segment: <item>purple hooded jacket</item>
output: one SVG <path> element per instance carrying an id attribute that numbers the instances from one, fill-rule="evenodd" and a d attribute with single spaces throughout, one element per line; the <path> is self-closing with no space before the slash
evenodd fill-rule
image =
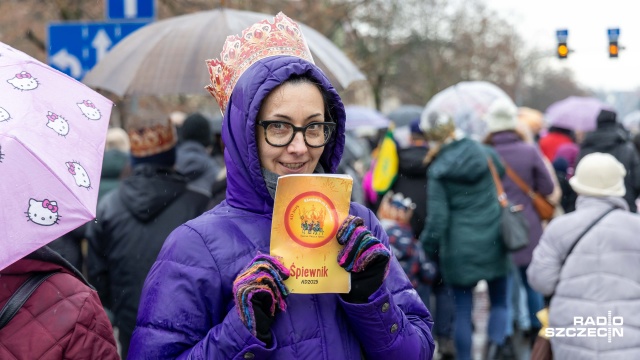
<path id="1" fill-rule="evenodd" d="M 318 80 L 330 94 L 329 107 L 337 124 L 336 135 L 326 146 L 320 161 L 326 172 L 336 172 L 344 148 L 345 114 L 340 98 L 325 76 L 315 65 L 295 57 L 277 56 L 261 60 L 251 66 L 240 78 L 233 92 L 224 118 L 223 135 L 228 176 L 227 198 L 220 205 L 176 229 L 167 239 L 145 282 L 137 322 L 129 353 L 129 359 L 359 359 L 431 359 L 435 350 L 431 332 L 432 318 L 393 255 L 388 277 L 366 304 L 345 303 L 338 294 L 303 295 L 294 293 L 286 298 L 287 311 L 277 314 L 271 329 L 273 342 L 269 348 L 250 333 L 241 321 L 234 304 L 232 286 L 234 279 L 258 252 L 268 253 L 273 203 L 262 176 L 255 137 L 255 122 L 262 101 L 270 91 L 294 74 L 307 74 Z M 372 233 L 388 246 L 388 238 L 372 212 L 360 205 L 352 202 L 349 213 L 362 217 Z"/>

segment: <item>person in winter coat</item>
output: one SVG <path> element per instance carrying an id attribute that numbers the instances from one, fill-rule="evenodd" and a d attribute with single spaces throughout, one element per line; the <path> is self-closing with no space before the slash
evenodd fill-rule
<path id="1" fill-rule="evenodd" d="M 495 184 L 487 161 L 491 159 L 498 172 L 503 175 L 504 170 L 498 157 L 493 149 L 461 135 L 456 131 L 453 119 L 443 113 L 433 112 L 422 116 L 421 128 L 432 145 L 425 160 L 430 163 L 428 172 L 427 219 L 425 228 L 420 237 L 429 258 L 439 258 L 439 266 L 445 283 L 453 287 L 456 314 L 454 339 L 457 359 L 464 360 L 471 358 L 472 325 L 471 320 L 473 289 L 480 280 L 488 281 L 491 308 L 488 329 L 490 343 L 487 348 L 487 357 L 492 358 L 502 353 L 505 339 L 507 310 L 507 276 L 509 268 L 508 256 L 502 241 L 500 230 L 500 208 Z"/>
<path id="2" fill-rule="evenodd" d="M 399 164 L 398 175 L 392 187 L 394 192 L 403 194 L 413 200 L 416 206 L 410 219 L 411 229 L 414 237 L 418 239 L 424 228 L 426 218 L 427 202 L 427 173 L 428 165 L 424 161 L 428 151 L 428 144 L 420 127 L 420 119 L 418 118 L 410 123 L 410 139 L 408 147 L 398 149 Z M 434 326 L 433 331 L 441 359 L 453 358 L 455 351 L 453 339 L 453 325 L 454 317 L 453 294 L 451 287 L 443 282 L 441 276 L 438 271 L 435 279 L 428 283 L 419 283 L 417 290 L 425 304 L 430 304 L 432 293 L 435 298 L 435 310 L 431 309 L 434 319 Z M 432 266 L 436 263 L 430 260 L 424 265 Z"/>
<path id="3" fill-rule="evenodd" d="M 616 121 L 617 116 L 615 112 L 607 110 L 601 110 L 597 119 L 597 129 L 587 134 L 581 146 L 578 158 L 578 162 L 585 156 L 590 153 L 599 152 L 611 154 L 620 162 L 624 165 L 627 173 L 624 180 L 626 191 L 624 197 L 628 205 L 631 212 L 637 212 L 636 200 L 640 194 L 640 156 L 633 143 L 630 141 L 628 132 Z"/>
<path id="4" fill-rule="evenodd" d="M 342 260 L 338 263 L 351 270 L 351 292 L 347 294 L 289 294 L 282 283 L 290 271 L 269 254 L 271 225 L 277 177 L 284 174 L 321 172 L 335 173 L 344 148 L 345 112 L 339 96 L 324 74 L 313 64 L 297 24 L 281 13 L 272 21 L 265 20 L 245 30 L 243 34 L 261 33 L 250 42 L 236 37 L 227 39 L 238 41 L 237 54 L 267 54 L 249 59 L 230 57 L 223 51 L 220 60 L 208 60 L 212 83 L 208 88 L 224 111 L 223 135 L 228 184 L 226 200 L 212 210 L 176 229 L 168 238 L 146 281 L 129 357 L 137 359 L 235 358 L 254 359 L 431 359 L 434 349 L 431 317 L 395 258 L 389 252 L 387 237 L 375 216 L 361 205 L 351 202 L 350 215 L 343 223 L 337 239 L 348 241 L 341 259 L 364 264 L 354 268 Z M 230 75 L 220 83 L 219 66 Z M 369 250 L 356 254 L 352 251 L 360 246 Z"/>
<path id="5" fill-rule="evenodd" d="M 88 262 L 89 279 L 96 287 L 105 307 L 113 312 L 115 319 L 114 326 L 118 327 L 123 359 L 127 357 L 130 339 L 134 329 L 143 283 L 168 234 L 185 221 L 195 218 L 205 210 L 210 197 L 189 188 L 187 178 L 174 170 L 176 137 L 174 128 L 168 121 L 154 125 L 143 125 L 143 118 L 148 122 L 152 114 L 141 112 L 132 122 L 141 126 L 130 130 L 132 175 L 122 181 L 119 187 L 107 195 L 98 205 L 96 221 L 88 223 L 87 238 L 89 243 Z"/>
<path id="6" fill-rule="evenodd" d="M 130 143 L 126 131 L 118 127 L 108 128 L 103 160 L 101 176 L 99 187 L 98 202 L 108 193 L 118 187 L 121 180 L 130 174 L 130 165 L 129 161 Z"/>
<path id="7" fill-rule="evenodd" d="M 390 189 L 396 193 L 401 193 L 410 198 L 415 202 L 416 206 L 410 221 L 411 227 L 415 237 L 419 237 L 424 227 L 424 223 L 426 218 L 427 188 L 427 165 L 423 162 L 428 150 L 427 142 L 419 127 L 419 119 L 411 123 L 411 139 L 410 146 L 398 149 L 399 166 L 397 178 Z"/>
<path id="8" fill-rule="evenodd" d="M 554 358 L 566 360 L 601 359 L 637 359 L 640 352 L 640 329 L 637 325 L 638 310 L 640 306 L 640 246 L 636 236 L 640 231 L 640 216 L 628 211 L 628 205 L 623 197 L 625 193 L 624 178 L 626 172 L 623 165 L 610 154 L 593 153 L 585 156 L 578 164 L 575 175 L 570 181 L 572 187 L 579 194 L 575 211 L 552 220 L 544 232 L 527 272 L 530 285 L 542 294 L 552 296 L 549 308 L 549 329 L 545 333 L 556 333 L 556 329 L 567 329 L 563 336 L 550 336 Z M 585 324 L 588 319 L 612 318 L 623 319 L 613 325 L 609 323 Z M 569 329 L 577 334 L 601 334 L 596 336 L 570 336 Z M 607 328 L 611 328 L 613 338 L 608 339 Z M 617 331 L 623 331 L 623 336 L 617 337 Z M 576 316 L 584 321 L 576 323 Z M 600 329 L 606 326 L 604 336 Z M 579 328 L 592 328 L 585 331 Z"/>
<path id="9" fill-rule="evenodd" d="M 13 294 L 34 274 L 46 272 L 54 272 L 38 286 L 11 320 L 0 331 L 0 359 L 30 360 L 34 359 L 51 360 L 67 359 L 71 360 L 92 359 L 114 360 L 119 358 L 111 325 L 96 291 L 72 265 L 50 248 L 44 246 L 0 271 L 0 308 L 3 308 Z"/>
<path id="10" fill-rule="evenodd" d="M 213 147 L 213 134 L 208 120 L 201 113 L 194 113 L 187 116 L 182 126 L 182 140 L 177 148 L 175 170 L 189 178 L 189 184 L 191 188 L 195 188 L 211 197 L 212 186 L 216 182 L 220 168 L 210 154 Z"/>
<path id="11" fill-rule="evenodd" d="M 569 143 L 575 143 L 575 133 L 571 130 L 554 126 L 552 126 L 548 129 L 548 133 L 540 139 L 538 143 L 541 151 L 545 157 L 551 161 L 556 158 L 555 157 L 557 150 L 561 145 Z"/>
<path id="12" fill-rule="evenodd" d="M 510 99 L 499 99 L 490 105 L 486 117 L 489 134 L 484 142 L 493 147 L 504 161 L 504 165 L 509 167 L 530 189 L 544 196 L 551 194 L 554 188 L 554 183 L 543 161 L 542 156 L 535 147 L 524 142 L 523 137 L 516 131 L 517 123 L 517 108 Z M 542 232 L 542 225 L 541 220 L 533 205 L 532 201 L 528 194 L 522 190 L 510 176 L 506 175 L 502 180 L 504 190 L 510 202 L 523 206 L 523 213 L 528 224 L 529 234 L 529 244 L 524 248 L 512 254 L 512 259 L 520 275 L 527 293 L 527 299 L 531 324 L 534 330 L 533 334 L 537 333 L 541 326 L 536 316 L 537 312 L 543 308 L 544 304 L 542 295 L 536 292 L 531 288 L 526 280 L 526 270 L 531 260 L 533 250 L 537 245 Z"/>

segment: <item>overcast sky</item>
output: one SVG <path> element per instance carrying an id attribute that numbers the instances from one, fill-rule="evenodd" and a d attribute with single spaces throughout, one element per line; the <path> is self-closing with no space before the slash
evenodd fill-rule
<path id="1" fill-rule="evenodd" d="M 515 30 L 522 36 L 529 46 L 550 52 L 554 57 L 549 58 L 550 63 L 563 65 L 573 70 L 579 83 L 596 90 L 616 90 L 625 91 L 634 90 L 640 87 L 640 1 L 634 0 L 501 0 L 485 0 L 489 7 L 497 12 L 515 26 Z M 561 60 L 555 57 L 556 32 L 559 28 L 569 30 L 568 47 L 576 52 L 569 53 L 569 59 Z M 617 59 L 609 59 L 608 54 L 608 45 L 607 28 L 620 28 L 619 45 L 626 46 Z"/>

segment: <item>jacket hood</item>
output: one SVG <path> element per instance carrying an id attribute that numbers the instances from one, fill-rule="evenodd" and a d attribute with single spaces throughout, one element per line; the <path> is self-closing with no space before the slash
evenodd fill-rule
<path id="1" fill-rule="evenodd" d="M 403 148 L 398 151 L 399 163 L 399 168 L 398 173 L 403 176 L 418 177 L 425 178 L 428 165 L 423 163 L 424 160 L 428 151 L 427 147 L 416 147 Z"/>
<path id="2" fill-rule="evenodd" d="M 586 135 L 581 145 L 582 148 L 589 148 L 594 150 L 594 152 L 606 152 L 628 141 L 628 136 L 625 131 L 616 126 L 608 126 L 610 127 L 601 128 Z"/>
<path id="3" fill-rule="evenodd" d="M 201 143 L 194 141 L 188 140 L 185 141 L 177 147 L 177 159 L 175 167 L 178 172 L 186 176 L 189 180 L 193 180 L 197 179 L 212 169 L 209 168 L 215 164 L 207 153 L 205 148 Z"/>
<path id="4" fill-rule="evenodd" d="M 274 89 L 293 75 L 309 74 L 329 93 L 329 107 L 332 117 L 337 123 L 336 131 L 329 143 L 325 146 L 320 163 L 326 173 L 336 173 L 344 149 L 345 129 L 345 114 L 342 102 L 338 94 L 322 71 L 317 67 L 309 62 L 299 58 L 290 56 L 275 56 L 259 60 L 243 73 L 235 86 L 224 114 L 222 136 L 225 146 L 224 156 L 227 169 L 227 203 L 234 207 L 261 214 L 271 215 L 274 201 L 268 191 L 262 175 L 256 140 L 256 121 L 263 99 Z"/>
<path id="5" fill-rule="evenodd" d="M 156 166 L 149 164 L 142 164 L 135 167 L 132 175 L 122 181 L 119 194 L 122 201 L 129 212 L 139 221 L 145 223 L 152 220 L 177 198 L 185 192 L 187 188 L 187 178 L 170 169 Z"/>
<path id="6" fill-rule="evenodd" d="M 462 182 L 475 182 L 488 172 L 488 168 L 487 155 L 482 145 L 475 141 L 467 138 L 463 138 L 452 142 L 443 146 L 443 147 L 429 169 L 429 174 L 435 178 L 444 179 Z"/>

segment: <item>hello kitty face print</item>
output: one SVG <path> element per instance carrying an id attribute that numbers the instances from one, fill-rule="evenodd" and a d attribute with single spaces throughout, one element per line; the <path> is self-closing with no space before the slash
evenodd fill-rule
<path id="1" fill-rule="evenodd" d="M 77 186 L 84 187 L 88 189 L 91 188 L 91 184 L 90 179 L 86 171 L 82 165 L 77 162 L 67 162 L 66 165 L 69 173 L 73 176 Z"/>
<path id="2" fill-rule="evenodd" d="M 11 117 L 8 111 L 5 109 L 1 107 L 0 108 L 0 122 L 7 121 L 11 119 Z"/>
<path id="3" fill-rule="evenodd" d="M 84 100 L 83 102 L 79 103 L 77 103 L 77 105 L 80 109 L 84 115 L 86 117 L 90 120 L 98 120 L 101 118 L 101 114 L 98 108 L 89 100 Z"/>
<path id="4" fill-rule="evenodd" d="M 62 217 L 58 213 L 58 207 L 56 201 L 51 201 L 47 199 L 40 201 L 31 198 L 29 201 L 29 207 L 26 213 L 29 221 L 42 226 L 50 226 L 58 223 L 59 218 Z"/>
<path id="5" fill-rule="evenodd" d="M 36 78 L 34 78 L 29 72 L 23 71 L 17 74 L 16 74 L 14 78 L 8 79 L 7 82 L 14 86 L 15 89 L 23 91 L 33 90 L 37 88 L 39 84 Z"/>
<path id="6" fill-rule="evenodd" d="M 62 136 L 66 136 L 69 132 L 69 126 L 68 121 L 61 116 L 56 114 L 49 111 L 47 115 L 48 123 L 47 121 L 47 126 L 53 130 L 57 133 Z"/>

